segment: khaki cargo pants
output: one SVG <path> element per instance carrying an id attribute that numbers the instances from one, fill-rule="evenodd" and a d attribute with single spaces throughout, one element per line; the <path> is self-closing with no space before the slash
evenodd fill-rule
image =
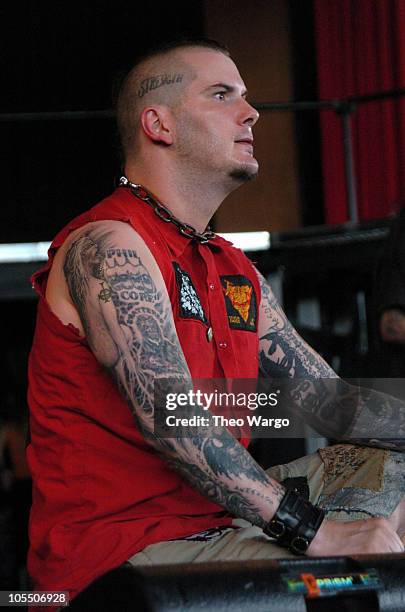
<path id="1" fill-rule="evenodd" d="M 387 518 L 392 514 L 405 494 L 405 453 L 347 444 L 336 444 L 284 465 L 272 467 L 266 472 L 272 477 L 280 481 L 291 478 L 303 480 L 308 485 L 310 501 L 322 507 L 326 512 L 327 518 L 340 521 L 356 520 L 378 516 Z M 289 551 L 274 544 L 259 527 L 254 526 L 242 519 L 235 519 L 232 526 L 213 529 L 182 539 L 162 542 L 148 546 L 128 560 L 132 565 L 142 565 L 237 560 L 282 558 L 295 556 Z"/>

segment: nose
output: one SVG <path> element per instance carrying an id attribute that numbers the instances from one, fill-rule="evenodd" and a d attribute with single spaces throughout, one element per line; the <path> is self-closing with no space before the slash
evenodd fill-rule
<path id="1" fill-rule="evenodd" d="M 242 103 L 240 113 L 240 121 L 242 124 L 246 124 L 252 127 L 255 125 L 259 118 L 259 113 L 245 98 L 241 98 Z"/>

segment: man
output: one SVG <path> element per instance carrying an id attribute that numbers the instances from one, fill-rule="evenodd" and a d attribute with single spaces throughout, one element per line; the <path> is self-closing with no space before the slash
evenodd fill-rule
<path id="1" fill-rule="evenodd" d="M 266 473 L 258 466 L 241 443 L 223 427 L 202 427 L 188 437 L 163 437 L 154 433 L 154 407 L 165 399 L 154 390 L 170 378 L 176 391 L 193 389 L 192 378 L 258 378 L 259 368 L 263 376 L 335 378 L 333 370 L 296 334 L 277 303 L 267 283 L 240 251 L 205 228 L 216 209 L 230 192 L 257 174 L 252 132 L 259 115 L 247 102 L 245 85 L 228 53 L 216 43 L 199 41 L 179 44 L 148 56 L 131 70 L 120 91 L 117 114 L 125 159 L 125 177 L 115 194 L 69 224 L 53 241 L 48 264 L 32 280 L 41 297 L 30 367 L 30 401 L 32 413 L 32 442 L 28 452 L 34 481 L 29 568 L 38 589 L 68 589 L 73 596 L 96 577 L 127 560 L 134 564 L 276 557 L 296 553 L 314 555 L 403 551 L 400 475 L 383 491 L 387 467 L 400 453 L 342 444 L 335 451 Z M 335 412 L 360 412 L 356 431 L 362 438 L 362 416 L 367 414 L 367 398 L 337 382 L 332 399 L 325 392 L 316 412 L 310 408 L 314 388 L 298 384 L 292 395 L 322 433 L 334 431 L 322 408 L 335 401 Z M 334 518 L 358 518 L 345 523 L 323 519 L 323 512 L 274 479 L 308 475 L 312 502 L 325 494 L 324 505 Z M 342 465 L 348 466 L 348 484 L 357 500 L 354 509 L 337 497 L 342 488 Z M 390 417 L 389 406 L 381 398 L 378 404 L 382 432 Z M 242 311 L 229 296 L 229 291 L 247 296 Z M 189 415 L 201 416 L 204 412 L 190 404 Z M 373 513 L 370 509 L 370 496 L 379 500 Z"/>

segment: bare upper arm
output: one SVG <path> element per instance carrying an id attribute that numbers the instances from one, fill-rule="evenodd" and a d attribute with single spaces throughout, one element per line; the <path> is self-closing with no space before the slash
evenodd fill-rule
<path id="1" fill-rule="evenodd" d="M 189 371 L 176 333 L 170 301 L 161 272 L 153 256 L 143 240 L 128 224 L 116 221 L 103 221 L 86 225 L 69 239 L 62 253 L 61 265 L 70 299 L 78 314 L 89 345 L 99 362 L 111 373 L 135 413 L 140 406 L 144 415 L 152 415 L 154 406 L 153 385 L 156 378 L 190 379 Z"/>
<path id="2" fill-rule="evenodd" d="M 78 231 L 74 231 L 56 253 L 48 276 L 45 295 L 47 302 L 51 309 L 64 325 L 72 325 L 77 329 L 80 336 L 85 336 L 85 332 L 83 326 L 76 308 L 72 301 L 67 284 L 63 269 L 63 265 L 66 254 L 66 250 L 71 242 L 78 233 Z"/>

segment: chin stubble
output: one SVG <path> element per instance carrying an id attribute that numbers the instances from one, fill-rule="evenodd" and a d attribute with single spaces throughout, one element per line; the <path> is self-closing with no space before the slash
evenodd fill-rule
<path id="1" fill-rule="evenodd" d="M 258 173 L 258 170 L 253 170 L 248 167 L 239 167 L 241 168 L 236 168 L 229 173 L 229 176 L 233 179 L 239 182 L 245 182 L 255 179 Z"/>

